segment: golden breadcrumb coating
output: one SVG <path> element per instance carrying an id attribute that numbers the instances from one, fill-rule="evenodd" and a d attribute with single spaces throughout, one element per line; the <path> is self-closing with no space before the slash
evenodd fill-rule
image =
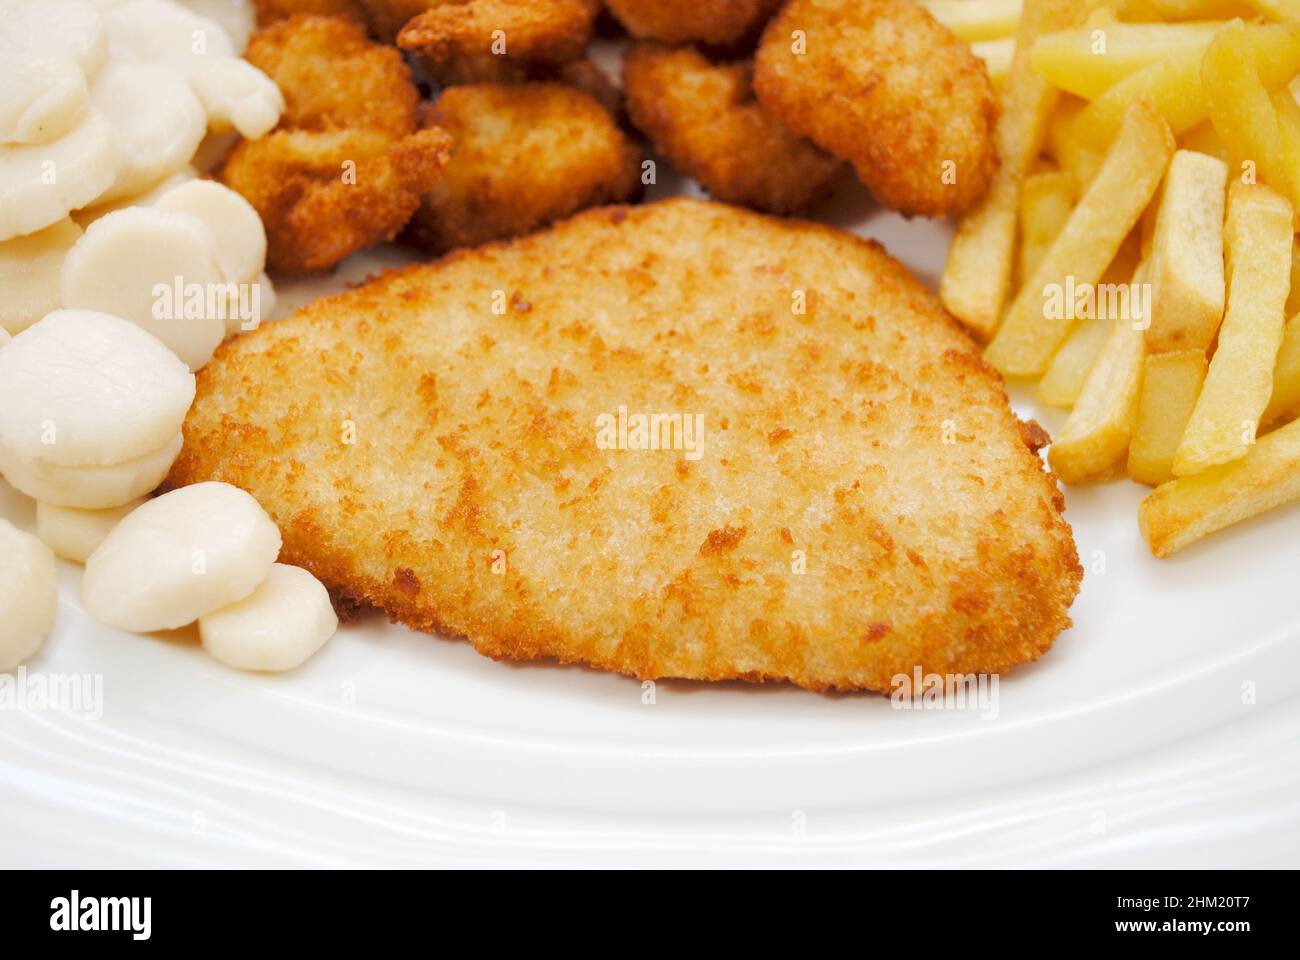
<path id="1" fill-rule="evenodd" d="M 260 140 L 240 142 L 223 163 L 218 179 L 246 197 L 262 217 L 268 235 L 268 265 L 280 270 L 296 272 L 327 269 L 355 251 L 395 237 L 418 207 L 420 197 L 435 184 L 450 153 L 450 138 L 436 127 L 417 132 L 418 93 L 398 50 L 368 40 L 360 25 L 338 17 L 296 17 L 276 22 L 253 36 L 245 57 L 278 83 L 287 105 L 278 128 Z"/>
<path id="2" fill-rule="evenodd" d="M 992 133 L 997 113 L 995 96 L 983 62 L 958 38 L 913 0 L 790 0 L 768 25 L 757 53 L 754 82 L 759 102 L 787 127 L 853 164 L 860 178 L 884 205 L 908 215 L 943 216 L 964 211 L 984 194 L 997 163 Z"/>
<path id="3" fill-rule="evenodd" d="M 462 85 L 446 89 L 428 112 L 426 122 L 449 133 L 455 145 L 441 177 L 422 201 L 408 231 L 408 237 L 425 249 L 437 253 L 521 234 L 595 204 L 632 199 L 641 190 L 639 152 L 596 100 L 574 88 L 555 83 Z"/>
<path id="4" fill-rule="evenodd" d="M 751 87 L 752 65 L 748 62 L 714 65 L 692 47 L 671 49 L 651 42 L 634 44 L 624 62 L 624 86 L 630 120 L 678 170 L 696 179 L 715 198 L 782 215 L 802 211 L 826 193 L 842 163 L 781 126 L 756 102 Z"/>
<path id="5" fill-rule="evenodd" d="M 1000 380 L 932 295 L 876 244 L 824 226 L 771 218 L 726 205 L 681 198 L 643 206 L 590 210 L 545 231 L 395 272 L 224 344 L 202 372 L 171 486 L 222 479 L 250 491 L 281 526 L 284 562 L 303 565 L 346 600 L 382 606 L 395 622 L 461 637 L 492 658 L 555 658 L 648 678 L 790 680 L 805 687 L 886 690 L 900 672 L 997 673 L 1043 654 L 1064 627 L 1082 574 L 1057 486 L 1034 451 L 1046 438 L 1012 415 Z M 597 429 L 621 409 L 703 417 L 702 444 L 673 433 L 682 449 L 638 449 Z"/>
<path id="6" fill-rule="evenodd" d="M 365 24 L 367 18 L 362 0 L 252 0 L 258 26 L 265 27 L 277 21 L 299 15 L 333 16 L 344 17 Z"/>
<path id="7" fill-rule="evenodd" d="M 697 42 L 714 45 L 730 45 L 753 33 L 779 4 L 781 0 L 606 0 L 606 5 L 633 37 L 673 43 Z"/>
<path id="8" fill-rule="evenodd" d="M 401 48 L 419 54 L 426 69 L 441 84 L 506 81 L 524 79 L 520 72 L 532 66 L 558 65 L 581 57 L 593 35 L 600 0 L 445 0 L 413 18 L 400 30 L 396 41 Z"/>

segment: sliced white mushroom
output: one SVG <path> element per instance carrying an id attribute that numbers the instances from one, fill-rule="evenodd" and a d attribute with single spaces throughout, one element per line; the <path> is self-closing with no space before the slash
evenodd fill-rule
<path id="1" fill-rule="evenodd" d="M 257 212 L 243 196 L 218 182 L 208 180 L 192 180 L 166 192 L 153 205 L 160 210 L 196 216 L 213 234 L 216 255 L 226 277 L 239 282 L 251 281 L 261 273 L 265 265 L 267 246 L 265 229 Z"/>
<path id="2" fill-rule="evenodd" d="M 113 465 L 152 455 L 174 440 L 194 399 L 194 376 L 161 342 L 138 327 L 119 318 L 89 310 L 57 310 L 16 336 L 0 353 L 0 444 L 14 461 L 68 466 Z"/>
<path id="3" fill-rule="evenodd" d="M 38 144 L 47 142 L 68 133 L 82 120 L 89 105 L 88 87 L 82 68 L 69 58 L 52 58 L 18 54 L 6 57 L 0 50 L 0 143 Z"/>
<path id="4" fill-rule="evenodd" d="M 207 226 L 194 216 L 144 207 L 127 207 L 95 220 L 65 258 L 61 278 L 61 296 L 64 306 L 103 311 L 124 318 L 154 335 L 194 371 L 203 366 L 224 337 L 229 289 L 215 252 L 216 241 Z"/>
<path id="5" fill-rule="evenodd" d="M 54 556 L 50 549 L 31 534 L 19 530 L 6 520 L 0 517 L 0 672 L 9 672 L 38 653 L 53 628 L 57 613 L 57 591 Z"/>
<path id="6" fill-rule="evenodd" d="M 141 632 L 178 628 L 249 596 L 267 578 L 282 543 L 278 529 L 253 497 L 230 484 L 207 482 L 174 490 L 142 505 L 120 522 L 87 560 L 81 594 L 86 611 L 97 620 L 122 629 Z"/>
<path id="7" fill-rule="evenodd" d="M 67 217 L 70 212 L 95 202 L 115 182 L 122 156 L 118 138 L 110 120 L 98 110 L 91 107 L 72 131 L 47 143 L 0 146 L 0 241 L 36 232 Z"/>
<path id="8" fill-rule="evenodd" d="M 114 464 L 100 465 L 66 466 L 38 461 L 21 461 L 6 448 L 0 445 L 0 472 L 14 488 L 36 500 L 60 506 L 95 510 L 112 508 L 129 502 L 157 489 L 166 477 L 184 445 L 182 436 L 179 432 L 163 446 L 140 457 Z"/>
<path id="9" fill-rule="evenodd" d="M 253 671 L 285 671 L 299 666 L 319 650 L 337 629 L 338 621 L 326 589 L 317 578 L 302 568 L 275 563 L 266 579 L 245 599 L 199 619 L 199 632 L 203 646 L 219 662 L 238 669 Z"/>
<path id="10" fill-rule="evenodd" d="M 161 181 L 151 186 L 139 194 L 91 206 L 72 212 L 71 217 L 83 230 L 96 220 L 114 211 L 133 206 L 153 206 L 158 198 L 175 187 L 197 178 L 199 174 L 193 165 L 187 165 L 169 174 Z"/>
<path id="11" fill-rule="evenodd" d="M 103 202 L 138 194 L 188 163 L 203 138 L 206 128 L 206 111 L 185 78 L 167 67 L 154 64 L 110 61 L 91 85 L 91 103 L 109 118 L 117 135 L 121 156 L 115 180 L 98 201 Z"/>
<path id="12" fill-rule="evenodd" d="M 36 512 L 37 536 L 59 556 L 82 564 L 99 546 L 113 528 L 127 515 L 144 502 L 144 498 L 138 498 L 118 507 L 94 510 L 60 506 L 38 501 Z"/>
<path id="13" fill-rule="evenodd" d="M 207 111 L 210 127 L 216 131 L 234 129 L 247 139 L 259 139 L 274 128 L 285 108 L 284 98 L 276 84 L 259 69 L 242 59 L 227 58 L 206 62 L 196 67 L 190 75 L 191 84 Z"/>
<path id="14" fill-rule="evenodd" d="M 92 78 L 106 61 L 107 49 L 105 23 L 98 5 L 88 0 L 0 0 L 0 57 L 22 54 L 74 61 L 87 78 Z"/>
<path id="15" fill-rule="evenodd" d="M 66 218 L 38 232 L 0 242 L 0 327 L 12 334 L 18 333 L 60 306 L 60 275 L 63 259 L 82 234 L 82 230 L 73 220 Z"/>

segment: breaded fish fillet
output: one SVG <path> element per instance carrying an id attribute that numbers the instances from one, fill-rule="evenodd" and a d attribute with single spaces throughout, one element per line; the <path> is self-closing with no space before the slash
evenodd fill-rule
<path id="1" fill-rule="evenodd" d="M 809 688 L 887 690 L 899 672 L 998 672 L 1041 655 L 1064 627 L 1082 574 L 1057 487 L 1034 451 L 1045 438 L 1012 415 L 1000 380 L 931 294 L 877 245 L 823 226 L 771 218 L 712 202 L 681 198 L 638 207 L 601 207 L 524 238 L 471 250 L 385 276 L 225 344 L 201 372 L 172 486 L 219 478 L 251 491 L 283 529 L 283 561 L 303 565 L 347 599 L 382 606 L 395 621 L 468 639 L 489 657 L 575 661 L 641 677 L 785 679 Z M 659 423 L 658 450 L 636 416 L 680 414 L 679 429 Z"/>
<path id="2" fill-rule="evenodd" d="M 963 212 L 985 193 L 997 162 L 992 133 L 997 114 L 996 99 L 983 62 L 965 44 L 914 0 L 790 0 L 767 25 L 756 56 L 754 85 L 760 103 L 786 127 L 854 165 L 859 177 L 884 205 L 908 215 L 943 216 Z"/>
<path id="3" fill-rule="evenodd" d="M 781 126 L 755 100 L 751 85 L 752 64 L 745 62 L 714 64 L 692 47 L 670 48 L 654 43 L 636 43 L 624 59 L 624 86 L 630 120 L 678 170 L 696 179 L 714 198 L 784 215 L 800 211 L 827 192 L 842 163 Z"/>
<path id="4" fill-rule="evenodd" d="M 437 253 L 524 233 L 593 205 L 632 199 L 640 192 L 640 153 L 597 100 L 573 87 L 555 83 L 530 84 L 479 84 L 448 87 L 428 111 L 424 123 L 447 132 L 455 142 L 442 176 L 423 198 L 406 235 L 424 249 Z"/>
<path id="5" fill-rule="evenodd" d="M 274 80 L 284 94 L 287 106 L 278 127 L 261 140 L 240 142 L 224 161 L 217 178 L 248 199 L 264 222 L 268 240 L 268 263 L 276 269 L 297 272 L 327 269 L 355 251 L 396 236 L 417 208 L 421 197 L 437 180 L 450 153 L 450 137 L 435 127 L 417 131 L 418 92 L 399 51 L 369 40 L 360 24 L 340 17 L 295 16 L 258 31 L 251 39 L 245 57 Z"/>

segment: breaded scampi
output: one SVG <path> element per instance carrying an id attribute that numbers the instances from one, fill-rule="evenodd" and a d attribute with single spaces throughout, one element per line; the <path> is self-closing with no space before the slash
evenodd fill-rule
<path id="1" fill-rule="evenodd" d="M 577 89 L 556 83 L 463 85 L 447 88 L 426 112 L 425 122 L 448 132 L 455 143 L 441 178 L 424 197 L 407 231 L 407 238 L 433 253 L 519 235 L 593 205 L 631 199 L 640 193 L 640 154 L 598 101 Z"/>
<path id="2" fill-rule="evenodd" d="M 671 49 L 654 43 L 637 43 L 624 60 L 624 87 L 630 120 L 679 171 L 696 179 L 714 198 L 784 215 L 801 211 L 827 192 L 842 163 L 800 137 L 786 130 L 760 107 L 751 90 L 751 63 L 713 64 L 692 47 Z"/>
<path id="3" fill-rule="evenodd" d="M 698 200 L 676 199 L 644 206 L 596 208 L 532 236 L 464 251 L 383 277 L 225 343 L 202 371 L 170 485 L 223 479 L 252 493 L 282 529 L 284 562 L 304 566 L 349 602 L 377 605 L 410 627 L 462 637 L 493 658 L 554 658 L 648 678 L 787 680 L 808 688 L 890 690 L 899 673 L 998 673 L 1042 655 L 1065 626 L 1082 574 L 1058 487 L 1036 453 L 1047 436 L 1011 413 L 1001 380 L 930 293 L 877 245 L 838 230 Z"/>
<path id="4" fill-rule="evenodd" d="M 218 179 L 243 195 L 256 208 L 268 231 L 268 265 L 291 273 L 327 269 L 355 251 L 396 237 L 440 174 L 450 152 L 450 137 L 435 127 L 417 131 L 418 93 L 398 50 L 368 40 L 359 25 L 337 17 L 294 17 L 257 32 L 250 42 L 246 58 L 273 79 L 284 93 L 287 106 L 278 128 L 263 139 L 239 143 L 222 166 Z"/>
<path id="5" fill-rule="evenodd" d="M 967 46 L 914 0 L 790 0 L 767 26 L 756 56 L 754 84 L 760 103 L 785 126 L 854 165 L 859 177 L 884 205 L 908 215 L 945 216 L 963 212 L 984 194 L 998 162 L 992 136 L 997 113 L 996 99 L 983 62 Z"/>
<path id="6" fill-rule="evenodd" d="M 265 27 L 277 21 L 299 15 L 334 16 L 346 18 L 361 24 L 367 23 L 366 12 L 362 0 L 252 0 L 258 26 Z"/>
<path id="7" fill-rule="evenodd" d="M 695 42 L 719 46 L 728 46 L 755 32 L 779 4 L 781 0 L 606 0 L 606 5 L 633 37 L 676 44 Z"/>
<path id="8" fill-rule="evenodd" d="M 419 55 L 425 68 L 440 84 L 517 81 L 538 67 L 554 67 L 581 57 L 593 35 L 600 0 L 445 0 L 413 18 L 400 30 L 396 41 L 401 48 Z"/>

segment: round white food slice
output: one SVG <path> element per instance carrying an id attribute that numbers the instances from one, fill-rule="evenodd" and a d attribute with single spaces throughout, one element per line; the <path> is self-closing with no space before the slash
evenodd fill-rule
<path id="1" fill-rule="evenodd" d="M 0 242 L 0 327 L 12 334 L 20 332 L 60 306 L 60 271 L 65 256 L 82 234 L 82 230 L 73 220 L 66 218 L 38 232 Z"/>
<path id="2" fill-rule="evenodd" d="M 269 319 L 276 305 L 276 292 L 268 275 L 263 272 L 256 281 L 238 285 L 229 302 L 226 323 L 226 336 L 229 337 L 255 330 L 264 322 Z"/>
<path id="3" fill-rule="evenodd" d="M 16 528 L 0 517 L 0 672 L 10 671 L 36 654 L 53 628 L 57 612 L 57 593 L 54 556 L 50 549 L 33 536 Z"/>
<path id="4" fill-rule="evenodd" d="M 221 25 L 231 42 L 235 55 L 242 55 L 247 47 L 248 40 L 256 26 L 256 17 L 251 0 L 181 0 L 184 5 L 195 13 Z"/>
<path id="5" fill-rule="evenodd" d="M 65 259 L 61 276 L 61 296 L 64 306 L 103 311 L 126 319 L 157 337 L 194 371 L 204 365 L 224 336 L 229 291 L 215 252 L 216 242 L 210 230 L 197 217 L 145 207 L 127 207 L 94 220 Z"/>
<path id="6" fill-rule="evenodd" d="M 102 623 L 137 632 L 179 628 L 248 596 L 267 577 L 282 545 L 279 530 L 254 498 L 242 490 L 224 483 L 206 482 L 175 490 L 143 504 L 119 523 L 87 561 L 82 586 L 82 599 L 87 612 Z"/>
<path id="7" fill-rule="evenodd" d="M 121 160 L 120 146 L 112 124 L 102 112 L 92 108 L 70 132 L 48 143 L 0 146 L 0 241 L 36 232 L 68 216 L 69 212 L 93 203 L 114 183 Z"/>
<path id="8" fill-rule="evenodd" d="M 31 55 L 73 60 L 87 78 L 93 77 L 105 62 L 107 54 L 107 38 L 104 20 L 97 5 L 89 0 L 0 0 L 0 56 Z"/>
<path id="9" fill-rule="evenodd" d="M 285 671 L 299 666 L 319 650 L 337 629 L 338 621 L 326 589 L 317 578 L 302 568 L 275 563 L 264 582 L 244 599 L 199 619 L 199 631 L 203 646 L 219 662 L 238 669 L 253 671 Z"/>
<path id="10" fill-rule="evenodd" d="M 21 55 L 6 57 L 0 51 L 0 143 L 38 144 L 48 142 L 69 132 L 83 119 L 89 103 L 89 94 L 85 77 L 79 66 L 69 58 L 57 59 Z"/>
<path id="11" fill-rule="evenodd" d="M 169 174 L 160 182 L 149 187 L 142 193 L 77 210 L 71 214 L 71 219 L 84 230 L 93 222 L 110 213 L 133 206 L 153 206 L 158 198 L 175 187 L 198 178 L 198 172 L 193 165 L 187 165 Z"/>
<path id="12" fill-rule="evenodd" d="M 138 327 L 116 317 L 90 310 L 57 310 L 16 336 L 0 354 L 0 444 L 15 460 L 70 466 L 118 464 L 154 453 L 174 440 L 194 398 L 195 377 L 162 343 Z"/>
<path id="13" fill-rule="evenodd" d="M 110 119 L 121 149 L 121 162 L 114 181 L 101 198 L 101 202 L 138 194 L 170 173 L 186 165 L 202 140 L 206 129 L 206 112 L 187 81 L 173 70 L 157 65 L 118 62 L 114 60 L 106 65 L 91 87 L 91 102 Z"/>
<path id="14" fill-rule="evenodd" d="M 265 266 L 267 239 L 261 219 L 250 203 L 240 194 L 217 182 L 208 180 L 192 180 L 165 193 L 154 202 L 156 209 L 195 216 L 207 226 L 214 238 L 216 255 L 226 277 L 241 283 L 256 279 Z"/>
<path id="15" fill-rule="evenodd" d="M 102 465 L 66 466 L 35 461 L 25 462 L 17 459 L 4 447 L 0 445 L 0 472 L 15 489 L 35 499 L 56 505 L 96 510 L 117 507 L 151 492 L 161 485 L 182 449 L 183 440 L 179 432 L 162 447 L 143 456 L 116 464 Z"/>
<path id="16" fill-rule="evenodd" d="M 78 563 L 84 563 L 122 519 L 145 501 L 142 497 L 117 507 L 95 510 L 60 506 L 38 501 L 36 513 L 37 536 L 59 556 Z"/>
<path id="17" fill-rule="evenodd" d="M 113 59 L 125 62 L 156 64 L 187 76 L 202 62 L 237 56 L 233 42 L 220 24 L 169 0 L 125 0 L 106 8 L 103 13 L 107 34 L 109 51 Z"/>
<path id="18" fill-rule="evenodd" d="M 228 58 L 205 63 L 196 68 L 190 76 L 191 84 L 207 112 L 210 129 L 217 131 L 234 129 L 247 139 L 259 139 L 274 128 L 285 108 L 284 98 L 276 84 L 256 67 L 242 59 Z"/>

